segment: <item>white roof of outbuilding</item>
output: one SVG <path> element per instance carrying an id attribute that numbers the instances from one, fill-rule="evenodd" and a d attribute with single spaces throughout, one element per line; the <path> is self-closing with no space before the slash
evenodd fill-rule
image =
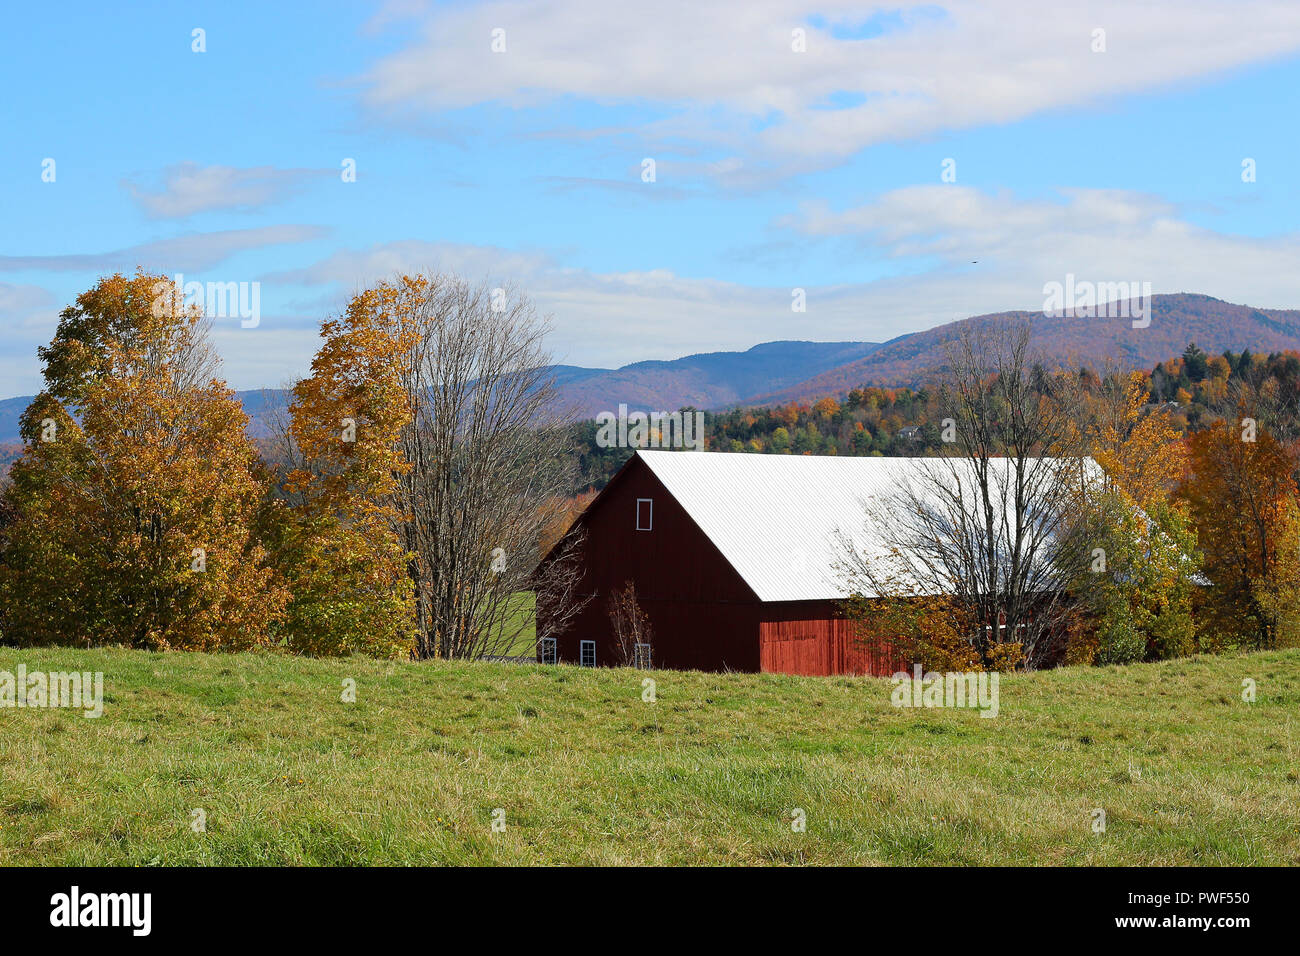
<path id="1" fill-rule="evenodd" d="M 867 526 L 867 504 L 873 499 L 884 500 L 937 464 L 934 458 L 804 456 L 659 450 L 636 452 L 763 602 L 846 598 L 849 589 L 835 567 L 845 556 L 845 540 L 862 554 L 885 553 L 886 529 Z M 1098 467 L 1087 458 L 1088 470 Z"/>

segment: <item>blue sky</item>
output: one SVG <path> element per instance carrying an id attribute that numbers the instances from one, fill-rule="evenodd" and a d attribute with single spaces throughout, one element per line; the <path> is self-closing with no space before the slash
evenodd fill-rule
<path id="1" fill-rule="evenodd" d="M 1300 8 L 1284 2 L 1058 3 L 853 4 L 784 2 L 637 6 L 573 0 L 549 3 L 286 3 L 21 5 L 8 11 L 0 61 L 6 91 L 0 159 L 0 397 L 38 389 L 36 346 L 50 339 L 60 309 L 103 273 L 142 265 L 201 281 L 261 283 L 261 317 L 256 329 L 218 318 L 213 331 L 235 388 L 281 384 L 307 371 L 318 325 L 362 285 L 400 270 L 443 269 L 523 287 L 553 318 L 556 360 L 604 367 L 786 338 L 882 340 L 978 312 L 1042 306 L 1042 285 L 1070 274 L 1102 281 L 1151 281 L 1155 292 L 1197 291 L 1262 307 L 1300 307 L 1300 137 L 1294 117 L 1300 86 Z M 794 288 L 806 289 L 807 312 L 790 310 Z M 356 160 L 356 182 L 341 179 L 344 160 Z M 203 29 L 206 52 L 192 51 L 194 29 Z M 643 160 L 655 160 L 654 182 L 643 182 Z M 1242 181 L 1245 159 L 1255 161 L 1255 182 Z M 54 182 L 41 180 L 44 160 L 54 159 Z M 504 51 L 493 52 L 494 30 L 504 30 Z"/>

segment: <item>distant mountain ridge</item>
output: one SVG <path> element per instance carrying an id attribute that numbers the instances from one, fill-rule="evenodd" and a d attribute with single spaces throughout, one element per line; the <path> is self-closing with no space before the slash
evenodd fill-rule
<path id="1" fill-rule="evenodd" d="M 630 409 L 671 411 L 687 406 L 713 411 L 741 405 L 767 405 L 842 395 L 858 385 L 916 386 L 935 374 L 944 364 L 944 345 L 966 325 L 1025 319 L 1032 324 L 1035 350 L 1051 358 L 1097 364 L 1111 358 L 1126 368 L 1147 368 L 1182 353 L 1190 341 L 1212 355 L 1247 348 L 1253 352 L 1300 351 L 1300 310 L 1257 309 L 1198 294 L 1182 293 L 1152 296 L 1150 326 L 1134 329 L 1130 318 L 1054 318 L 1038 312 L 1014 311 L 976 316 L 892 339 L 886 343 L 783 341 L 763 343 L 743 352 L 700 353 L 669 361 L 642 361 L 612 370 L 563 365 L 553 366 L 563 405 L 586 419 L 625 403 Z M 288 394 L 281 389 L 256 389 L 236 393 L 250 416 L 250 435 L 266 437 L 270 420 L 287 406 Z M 18 419 L 32 397 L 0 399 L 0 444 L 18 442 Z"/>
<path id="2" fill-rule="evenodd" d="M 573 406 L 581 417 L 593 417 L 601 411 L 616 411 L 621 403 L 641 410 L 674 410 L 687 406 L 710 410 L 728 407 L 775 388 L 793 387 L 815 375 L 867 358 L 880 344 L 864 342 L 777 341 L 759 344 L 743 352 L 718 352 L 689 355 L 675 360 L 638 362 L 613 370 L 555 367 L 564 405 Z"/>
<path id="3" fill-rule="evenodd" d="M 641 361 L 615 370 L 562 365 L 553 368 L 562 406 L 587 419 L 603 411 L 617 412 L 620 403 L 632 409 L 670 411 L 689 406 L 711 410 L 730 406 L 773 388 L 791 387 L 811 377 L 869 356 L 879 343 L 778 341 L 760 344 L 743 352 L 700 353 L 665 361 Z M 275 416 L 286 408 L 289 399 L 286 390 L 268 388 L 236 392 L 250 418 L 249 433 L 254 437 L 265 437 Z M 0 400 L 0 443 L 18 441 L 18 420 L 32 396 Z"/>
<path id="4" fill-rule="evenodd" d="M 1033 330 L 1033 348 L 1048 357 L 1097 365 L 1111 358 L 1126 368 L 1147 368 L 1182 353 L 1191 341 L 1210 354 L 1246 349 L 1260 353 L 1300 349 L 1300 310 L 1261 309 L 1229 303 L 1206 295 L 1181 293 L 1151 296 L 1150 326 L 1134 329 L 1130 318 L 1050 317 L 1040 312 L 1014 311 L 975 316 L 890 340 L 865 357 L 819 374 L 793 386 L 771 390 L 753 398 L 755 404 L 807 401 L 829 395 L 841 395 L 857 386 L 917 386 L 944 365 L 945 344 L 969 324 L 986 325 L 1009 320 L 1028 320 Z"/>

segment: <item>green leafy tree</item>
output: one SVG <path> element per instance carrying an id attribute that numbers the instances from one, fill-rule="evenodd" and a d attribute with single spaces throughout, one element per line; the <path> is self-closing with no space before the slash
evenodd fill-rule
<path id="1" fill-rule="evenodd" d="M 1092 504 L 1089 531 L 1077 539 L 1092 546 L 1092 555 L 1078 590 L 1087 597 L 1086 608 L 1091 619 L 1091 638 L 1082 638 L 1082 653 L 1077 646 L 1071 657 L 1075 662 L 1089 660 L 1098 664 L 1120 664 L 1185 656 L 1196 649 L 1193 603 L 1196 571 L 1199 561 L 1195 534 L 1184 511 L 1163 502 L 1154 505 L 1150 514 L 1144 513 L 1123 491 L 1113 490 L 1102 492 Z"/>

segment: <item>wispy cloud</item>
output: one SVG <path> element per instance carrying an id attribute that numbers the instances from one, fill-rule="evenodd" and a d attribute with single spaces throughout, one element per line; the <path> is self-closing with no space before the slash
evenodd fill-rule
<path id="1" fill-rule="evenodd" d="M 0 315 L 10 319 L 22 317 L 35 310 L 49 307 L 56 303 L 56 297 L 46 289 L 30 285 L 18 285 L 0 282 Z"/>
<path id="2" fill-rule="evenodd" d="M 41 287 L 0 282 L 0 327 L 3 331 L 6 350 L 0 351 L 0 399 L 29 389 L 36 376 L 31 356 L 36 346 L 49 341 L 57 323 L 58 298 L 52 293 Z"/>
<path id="3" fill-rule="evenodd" d="M 923 270 L 878 287 L 912 287 L 918 300 L 933 304 L 932 324 L 944 320 L 945 302 L 956 303 L 967 314 L 1008 309 L 1041 309 L 1043 284 L 1064 279 L 1067 272 L 1092 281 L 1150 281 L 1155 292 L 1194 291 L 1261 307 L 1292 307 L 1300 297 L 1300 277 L 1290 263 L 1300 260 L 1300 232 L 1262 238 L 1215 231 L 1188 221 L 1176 205 L 1152 194 L 1110 189 L 1063 189 L 1054 198 L 1020 198 L 1009 192 L 988 193 L 970 187 L 934 185 L 892 190 L 863 205 L 836 211 L 821 203 L 804 205 L 798 214 L 782 219 L 778 225 L 812 243 L 858 243 L 876 255 L 910 265 L 925 263 Z"/>
<path id="4" fill-rule="evenodd" d="M 281 169 L 270 166 L 243 168 L 219 165 L 201 166 L 193 162 L 185 162 L 163 169 L 160 186 L 151 190 L 129 179 L 123 182 L 139 208 L 152 219 L 186 218 L 198 213 L 217 210 L 253 211 L 289 198 L 311 180 L 333 175 L 334 171 L 306 169 Z"/>
<path id="5" fill-rule="evenodd" d="M 1186 221 L 1175 206 L 1147 194 L 1110 190 L 1068 190 L 1051 199 L 1025 198 L 952 185 L 893 190 L 864 205 L 838 211 L 816 204 L 778 223 L 779 242 L 818 254 L 829 245 L 855 244 L 878 259 L 898 262 L 897 274 L 866 282 L 805 286 L 807 311 L 792 311 L 792 289 L 686 277 L 661 269 L 604 273 L 566 267 L 551 254 L 412 240 L 337 252 L 312 266 L 267 277 L 279 282 L 332 287 L 338 309 L 353 290 L 400 272 L 451 270 L 467 276 L 512 281 L 528 292 L 554 321 L 554 347 L 561 360 L 586 365 L 615 366 L 646 358 L 673 358 L 690 352 L 746 348 L 768 339 L 883 340 L 975 314 L 1013 309 L 1042 309 L 1044 283 L 1064 280 L 1067 271 L 1090 281 L 1150 281 L 1154 292 L 1194 291 L 1260 307 L 1293 307 L 1300 298 L 1300 277 L 1292 267 L 1300 258 L 1300 234 L 1260 238 L 1217 232 Z"/>
<path id="6" fill-rule="evenodd" d="M 324 227 L 309 225 L 280 225 L 240 230 L 230 230 L 190 234 L 141 244 L 105 253 L 52 255 L 0 256 L 0 272 L 37 271 L 62 272 L 93 272 L 113 270 L 133 270 L 137 267 L 171 270 L 194 271 L 212 267 L 243 251 L 270 246 L 301 243 L 326 237 L 330 231 Z"/>
<path id="7" fill-rule="evenodd" d="M 264 281 L 287 284 L 313 285 L 338 284 L 348 288 L 365 286 L 377 280 L 390 278 L 400 273 L 425 273 L 452 272 L 466 276 L 521 280 L 558 268 L 550 255 L 542 252 L 517 252 L 495 247 L 421 240 L 402 240 L 374 245 L 361 250 L 342 249 L 306 268 L 276 272 L 263 277 Z"/>

